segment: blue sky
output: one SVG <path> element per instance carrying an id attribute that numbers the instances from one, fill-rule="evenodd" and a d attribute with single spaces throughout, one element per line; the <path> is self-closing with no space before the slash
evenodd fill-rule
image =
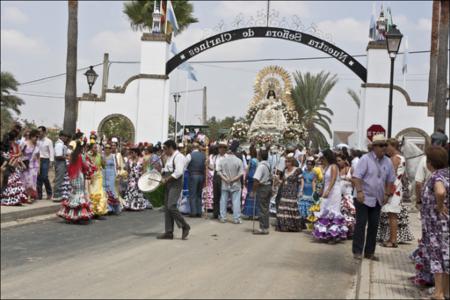
<path id="1" fill-rule="evenodd" d="M 1 1 L 1 71 L 11 71 L 20 83 L 46 76 L 65 72 L 67 20 L 67 3 L 62 1 Z M 430 49 L 431 1 L 367 2 L 318 1 L 314 2 L 271 1 L 271 7 L 279 12 L 282 17 L 298 16 L 306 27 L 315 22 L 322 31 L 332 35 L 335 44 L 350 54 L 364 54 L 367 46 L 369 23 L 373 2 L 379 10 L 380 5 L 391 6 L 394 22 L 408 39 L 410 51 Z M 195 65 L 199 82 L 188 81 L 189 90 L 208 86 L 208 115 L 221 118 L 228 115 L 243 116 L 253 95 L 253 83 L 258 70 L 268 65 L 279 64 L 289 71 L 316 72 L 323 70 L 338 74 L 339 82 L 326 100 L 335 113 L 332 126 L 340 130 L 352 130 L 357 109 L 346 94 L 347 87 L 359 90 L 361 81 L 345 67 L 335 60 L 247 63 L 204 65 Z M 103 52 L 109 52 L 111 60 L 137 61 L 140 53 L 139 42 L 140 34 L 132 31 L 122 9 L 123 1 L 79 1 L 78 67 L 82 67 L 102 62 Z M 256 16 L 256 11 L 266 8 L 266 1 L 194 1 L 194 12 L 199 21 L 174 39 L 179 51 L 201 39 L 222 20 L 230 25 L 240 12 L 247 17 Z M 248 59 L 274 57 L 279 58 L 320 56 L 324 54 L 306 46 L 279 40 L 254 39 L 230 43 L 207 51 L 192 60 Z M 63 124 L 63 99 L 22 96 L 26 103 L 22 108 L 23 117 L 46 125 Z M 407 89 L 414 101 L 425 101 L 427 92 L 429 54 L 409 55 L 408 75 L 406 83 Z M 20 87 L 21 92 L 45 93 L 54 97 L 63 97 L 65 82 L 64 77 L 42 83 Z M 193 93 L 183 99 L 180 108 L 180 115 L 189 123 L 197 122 L 201 113 L 201 93 Z M 138 65 L 124 65 L 112 64 L 109 86 L 122 85 L 125 80 L 138 72 Z M 184 72 L 175 71 L 171 76 L 171 91 L 178 91 L 186 88 L 186 76 Z M 398 56 L 396 63 L 396 84 L 404 85 L 401 70 L 402 57 Z M 78 75 L 78 95 L 87 91 L 87 85 L 81 71 Z M 100 79 L 93 90 L 99 92 Z M 365 59 L 361 57 L 360 62 L 365 65 Z M 101 69 L 97 67 L 97 73 L 101 74 Z"/>

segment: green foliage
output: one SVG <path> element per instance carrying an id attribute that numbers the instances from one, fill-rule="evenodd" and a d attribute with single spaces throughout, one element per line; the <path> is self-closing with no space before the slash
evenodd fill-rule
<path id="1" fill-rule="evenodd" d="M 103 123 L 99 133 L 102 137 L 103 133 L 107 139 L 111 139 L 113 137 L 117 137 L 121 140 L 125 142 L 129 141 L 134 142 L 134 134 L 135 134 L 133 125 L 127 118 L 119 116 L 115 116 L 107 120 Z"/>
<path id="2" fill-rule="evenodd" d="M 218 140 L 224 137 L 224 136 L 228 136 L 230 129 L 233 125 L 235 122 L 242 121 L 245 119 L 241 117 L 239 118 L 234 117 L 236 116 L 228 116 L 221 120 L 213 116 L 207 122 L 208 127 L 209 125 L 208 132 L 208 137 L 212 140 Z"/>
<path id="3" fill-rule="evenodd" d="M 14 77 L 10 72 L 2 72 L 0 77 L 1 95 L 0 101 L 1 119 L 1 136 L 9 130 L 14 120 L 13 113 L 19 115 L 20 113 L 19 106 L 23 105 L 24 101 L 20 98 L 10 93 L 18 90 L 18 83 Z"/>
<path id="4" fill-rule="evenodd" d="M 295 85 L 292 92 L 293 99 L 300 118 L 304 123 L 309 135 L 307 139 L 307 145 L 311 144 L 312 148 L 324 148 L 329 146 L 324 135 L 319 129 L 320 126 L 331 138 L 332 136 L 332 131 L 330 127 L 333 112 L 327 105 L 325 101 L 327 96 L 331 90 L 337 83 L 337 75 L 332 75 L 328 72 L 323 71 L 317 74 L 311 74 L 310 72 L 302 73 L 297 71 L 294 75 Z"/>
<path id="5" fill-rule="evenodd" d="M 173 116 L 171 115 L 169 115 L 169 137 L 172 138 L 175 130 L 175 120 Z M 178 130 L 179 132 L 182 127 L 181 122 L 180 124 L 177 120 L 177 132 Z"/>
<path id="6" fill-rule="evenodd" d="M 123 11 L 127 16 L 130 22 L 130 24 L 133 30 L 142 30 L 145 28 L 151 30 L 152 26 L 152 15 L 154 7 L 154 0 L 133 0 L 124 3 Z M 176 1 L 171 1 L 176 15 L 179 28 L 178 34 L 187 28 L 191 24 L 199 21 L 193 15 L 193 5 L 186 0 L 178 0 Z"/>

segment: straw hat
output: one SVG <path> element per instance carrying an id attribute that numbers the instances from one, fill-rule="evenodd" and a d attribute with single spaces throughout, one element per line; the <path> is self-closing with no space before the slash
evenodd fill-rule
<path id="1" fill-rule="evenodd" d="M 376 134 L 378 135 L 374 135 L 372 139 L 372 145 L 383 144 L 387 143 L 386 142 L 386 139 L 384 135 L 380 134 Z"/>

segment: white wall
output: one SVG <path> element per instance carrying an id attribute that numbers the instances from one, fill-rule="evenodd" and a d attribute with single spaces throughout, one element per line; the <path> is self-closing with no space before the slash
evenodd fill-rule
<path id="1" fill-rule="evenodd" d="M 105 101 L 79 101 L 79 117 L 77 122 L 77 126 L 81 131 L 86 133 L 92 130 L 97 130 L 100 123 L 104 118 L 112 114 L 121 114 L 129 118 L 135 128 L 135 142 L 164 142 L 168 137 L 169 92 L 170 84 L 169 80 L 163 79 L 165 75 L 165 67 L 169 54 L 169 45 L 165 40 L 141 40 L 141 55 L 140 74 L 153 76 L 153 78 L 139 78 L 132 81 L 128 84 L 124 93 L 106 93 L 106 97 Z"/>

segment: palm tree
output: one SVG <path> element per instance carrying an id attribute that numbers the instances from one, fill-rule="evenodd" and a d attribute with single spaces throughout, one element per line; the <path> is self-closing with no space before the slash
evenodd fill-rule
<path id="1" fill-rule="evenodd" d="M 133 30 L 142 30 L 146 28 L 150 30 L 152 29 L 152 16 L 154 5 L 155 0 L 132 0 L 124 3 L 124 7 L 123 11 L 127 16 L 129 18 L 130 24 Z M 199 21 L 193 15 L 193 5 L 186 0 L 179 0 L 175 1 L 171 1 L 176 15 L 179 28 L 177 34 L 178 34 L 188 27 L 191 24 Z"/>
<path id="2" fill-rule="evenodd" d="M 430 61 L 429 78 L 428 99 L 428 103 L 430 103 L 432 108 L 436 107 L 435 106 L 436 89 L 437 73 L 437 64 L 438 42 L 438 36 L 439 18 L 440 0 L 434 0 L 432 8 L 432 17 L 431 38 Z"/>
<path id="3" fill-rule="evenodd" d="M 332 75 L 328 72 L 323 71 L 317 74 L 312 74 L 308 72 L 304 74 L 298 71 L 294 74 L 295 86 L 292 91 L 292 96 L 294 100 L 297 112 L 299 113 L 300 120 L 304 123 L 309 135 L 307 141 L 307 145 L 312 144 L 311 146 L 316 148 L 320 147 L 321 148 L 329 146 L 326 138 L 322 131 L 319 128 L 323 129 L 328 134 L 331 139 L 332 133 L 330 126 L 333 111 L 327 107 L 325 100 L 330 91 L 337 84 L 337 75 Z"/>
<path id="4" fill-rule="evenodd" d="M 65 103 L 64 121 L 63 128 L 64 131 L 70 134 L 74 134 L 76 129 L 76 125 L 78 110 L 78 103 L 76 95 L 77 55 L 78 20 L 78 0 L 68 0 L 68 23 L 67 46 L 66 71 Z"/>
<path id="5" fill-rule="evenodd" d="M 440 0 L 440 13 L 438 35 L 439 40 L 438 41 L 437 67 L 436 76 L 436 88 L 434 105 L 434 130 L 443 129 L 445 130 L 446 126 L 447 110 L 447 100 L 446 100 L 448 85 L 447 87 L 448 69 L 448 53 L 449 31 L 449 16 L 450 4 L 448 0 Z"/>
<path id="6" fill-rule="evenodd" d="M 10 93 L 18 90 L 17 86 L 19 85 L 13 75 L 9 72 L 4 72 L 2 71 L 0 76 L 1 94 L 0 104 L 1 114 L 1 136 L 3 136 L 4 132 L 9 129 L 13 121 L 13 117 L 12 112 L 20 114 L 19 106 L 23 105 L 24 101 L 20 98 Z"/>
<path id="7" fill-rule="evenodd" d="M 348 90 L 347 88 L 347 92 L 350 97 L 357 106 L 359 110 L 361 104 L 361 100 L 359 94 L 358 96 L 357 92 L 349 88 Z"/>

